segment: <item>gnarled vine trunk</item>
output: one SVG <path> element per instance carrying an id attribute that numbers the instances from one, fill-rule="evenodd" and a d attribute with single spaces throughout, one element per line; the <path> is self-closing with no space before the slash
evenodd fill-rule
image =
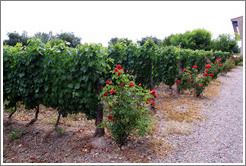
<path id="1" fill-rule="evenodd" d="M 99 136 L 99 137 L 104 136 L 105 132 L 104 128 L 99 128 L 99 126 L 101 122 L 103 119 L 103 106 L 100 102 L 99 100 L 97 106 L 98 107 L 97 114 L 97 118 L 96 116 L 95 123 L 96 127 L 97 127 L 95 132 L 94 137 Z M 97 92 L 98 96 L 99 96 L 102 91 L 102 86 L 98 80 L 96 83 Z"/>
<path id="2" fill-rule="evenodd" d="M 27 127 L 31 125 L 35 122 L 37 121 L 39 112 L 39 106 L 36 106 L 36 109 L 35 118 L 30 121 L 26 126 Z"/>

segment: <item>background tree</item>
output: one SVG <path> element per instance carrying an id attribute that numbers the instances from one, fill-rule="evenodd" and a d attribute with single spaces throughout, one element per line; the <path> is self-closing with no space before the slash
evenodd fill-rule
<path id="1" fill-rule="evenodd" d="M 35 39 L 39 39 L 43 42 L 41 43 L 45 43 L 45 44 L 49 41 L 54 38 L 54 37 L 51 31 L 48 33 L 46 33 L 42 32 L 44 33 L 39 32 L 35 34 L 34 34 L 33 38 Z"/>
<path id="2" fill-rule="evenodd" d="M 80 44 L 81 44 L 81 38 L 79 37 L 77 37 L 73 34 L 75 33 L 69 32 L 64 32 L 66 33 L 57 34 L 56 37 L 57 38 L 71 43 L 70 47 L 71 45 L 71 47 L 75 47 Z"/>
<path id="3" fill-rule="evenodd" d="M 196 49 L 210 50 L 210 44 L 212 36 L 211 32 L 208 31 L 203 29 L 196 29 L 192 31 L 186 31 L 185 33 L 173 34 L 169 36 L 164 39 L 163 44 L 165 46 L 171 46 L 169 45 L 176 46 L 180 46 L 181 48 L 197 50 Z"/>
<path id="4" fill-rule="evenodd" d="M 224 52 L 237 53 L 241 52 L 239 50 L 238 44 L 237 46 L 237 41 L 234 39 L 233 38 L 230 34 L 220 34 L 218 38 L 211 41 L 211 49 L 215 51 L 215 50 L 219 51 L 220 50 Z"/>
<path id="5" fill-rule="evenodd" d="M 120 38 L 114 37 L 113 39 L 112 37 L 108 43 L 108 45 L 114 45 L 118 42 L 122 42 L 128 46 L 132 41 L 132 40 L 127 39 L 129 38 Z"/>
<path id="6" fill-rule="evenodd" d="M 159 39 L 155 37 L 149 36 L 143 38 L 142 39 L 137 41 L 138 44 L 140 44 L 140 46 L 143 46 L 147 40 L 151 40 L 155 42 L 154 43 L 157 45 L 161 45 L 162 41 Z"/>
<path id="7" fill-rule="evenodd" d="M 165 37 L 162 43 L 163 46 L 171 46 L 172 45 L 171 42 L 171 38 L 175 35 L 173 34 L 172 34 L 167 37 Z"/>
<path id="8" fill-rule="evenodd" d="M 3 41 L 3 43 L 10 46 L 14 46 L 18 43 L 22 43 L 22 45 L 27 45 L 27 38 L 28 40 L 27 32 L 25 31 L 23 31 L 22 35 L 19 35 L 19 32 L 18 34 L 15 30 L 14 32 L 8 33 L 7 34 L 7 35 L 9 39 Z"/>

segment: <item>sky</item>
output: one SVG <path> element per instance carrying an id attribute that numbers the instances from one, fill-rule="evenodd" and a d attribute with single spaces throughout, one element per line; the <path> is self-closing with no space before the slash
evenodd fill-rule
<path id="1" fill-rule="evenodd" d="M 51 2 L 47 1 L 37 1 L 13 2 L 1 1 L 1 40 L 7 39 L 7 33 L 16 31 L 21 35 L 23 31 L 27 31 L 29 37 L 38 32 L 43 32 L 47 33 L 52 30 L 53 34 L 64 32 L 72 32 L 77 36 L 81 37 L 81 43 L 101 43 L 106 47 L 110 39 L 114 37 L 131 39 L 135 42 L 146 36 L 153 36 L 162 39 L 172 34 L 188 32 L 198 28 L 205 29 L 211 32 L 213 38 L 217 38 L 219 34 L 227 33 L 233 35 L 234 33 L 230 19 L 241 16 L 245 16 L 245 1 L 132 1 L 73 1 L 55 1 Z"/>

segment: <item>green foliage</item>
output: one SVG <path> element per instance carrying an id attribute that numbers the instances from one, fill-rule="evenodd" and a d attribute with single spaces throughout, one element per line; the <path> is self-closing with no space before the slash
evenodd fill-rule
<path id="1" fill-rule="evenodd" d="M 241 62 L 236 65 L 240 66 L 243 66 L 243 62 Z"/>
<path id="2" fill-rule="evenodd" d="M 22 137 L 23 133 L 22 129 L 20 129 L 17 131 L 16 131 L 12 129 L 11 130 L 10 136 L 11 135 L 9 138 L 10 140 L 14 140 L 18 139 Z"/>
<path id="3" fill-rule="evenodd" d="M 238 56 L 234 58 L 235 60 L 235 65 L 237 65 L 241 62 L 243 62 L 243 56 Z"/>
<path id="4" fill-rule="evenodd" d="M 213 40 L 212 40 L 211 44 L 211 48 L 215 51 L 216 49 L 217 51 L 220 50 L 224 52 L 237 53 L 239 53 L 239 48 L 237 44 L 237 40 L 233 39 L 233 37 L 229 34 L 221 34 L 217 39 Z"/>
<path id="5" fill-rule="evenodd" d="M 167 45 L 180 46 L 181 48 L 190 49 L 197 50 L 195 49 L 202 50 L 200 49 L 206 50 L 210 50 L 210 44 L 212 35 L 211 32 L 208 31 L 203 29 L 196 29 L 192 31 L 186 31 L 185 33 L 181 34 L 177 34 L 173 35 L 173 34 L 169 36 L 164 39 L 164 44 Z"/>
<path id="6" fill-rule="evenodd" d="M 68 32 L 64 32 L 66 33 L 57 34 L 56 36 L 57 38 L 65 41 L 70 43 L 71 45 L 71 47 L 75 47 L 80 44 L 81 38 L 75 36 L 74 33 Z"/>
<path id="7" fill-rule="evenodd" d="M 223 70 L 222 68 L 223 72 L 223 73 L 227 73 L 229 71 L 233 68 L 235 67 L 235 63 L 233 58 L 231 57 L 227 59 L 223 65 Z"/>
<path id="8" fill-rule="evenodd" d="M 109 42 L 107 43 L 110 45 L 115 45 L 117 43 L 123 43 L 127 45 L 127 46 L 133 41 L 128 39 L 129 38 L 120 38 L 114 37 L 116 38 L 111 38 Z"/>
<path id="9" fill-rule="evenodd" d="M 4 101 L 8 101 L 5 105 L 7 109 L 15 106 L 17 102 L 22 100 L 21 95 L 21 93 L 25 90 L 19 85 L 24 83 L 25 82 L 20 79 L 25 76 L 24 75 L 23 73 L 18 70 L 21 68 L 26 68 L 23 66 L 22 60 L 25 59 L 25 53 L 22 49 L 22 44 L 18 43 L 15 47 L 5 46 L 4 45 L 3 52 L 3 97 Z"/>
<path id="10" fill-rule="evenodd" d="M 57 133 L 57 134 L 62 135 L 60 134 L 64 134 L 64 132 L 62 128 L 56 127 L 55 130 Z"/>
<path id="11" fill-rule="evenodd" d="M 54 38 L 55 39 L 52 39 L 46 43 L 49 45 L 50 45 L 50 47 L 58 46 L 58 45 L 62 43 L 67 43 L 63 40 Z"/>
<path id="12" fill-rule="evenodd" d="M 117 143 L 118 143 L 120 147 L 126 143 L 127 138 L 130 134 L 134 134 L 142 136 L 146 134 L 151 134 L 149 128 L 151 125 L 151 118 L 148 113 L 149 101 L 147 100 L 154 98 L 153 95 L 151 95 L 149 90 L 145 90 L 142 86 L 136 84 L 133 79 L 133 76 L 126 74 L 119 64 L 117 68 L 110 72 L 113 74 L 112 79 L 112 83 L 108 83 L 103 89 L 102 93 L 100 94 L 101 100 L 104 105 L 104 113 L 109 118 L 101 122 L 101 126 L 109 129 L 112 133 L 112 135 Z M 147 106 L 144 104 L 148 102 Z"/>
<path id="13" fill-rule="evenodd" d="M 18 35 L 20 34 L 16 32 L 8 33 L 7 34 L 7 35 L 9 39 L 3 41 L 3 42 L 5 45 L 14 46 L 18 43 L 22 43 L 22 45 L 27 45 L 27 39 L 28 41 L 27 32 L 23 31 L 22 35 Z"/>
<path id="14" fill-rule="evenodd" d="M 160 83 L 162 82 L 167 85 L 171 86 L 174 85 L 175 81 L 177 77 L 178 71 L 178 59 L 179 53 L 177 48 L 171 46 L 169 47 L 160 48 L 160 49 L 156 55 L 157 58 L 156 59 L 153 64 L 153 77 L 154 83 L 155 85 Z M 163 63 L 164 62 L 166 63 Z"/>
<path id="15" fill-rule="evenodd" d="M 141 46 L 143 46 L 145 43 L 146 42 L 149 40 L 151 40 L 157 45 L 161 45 L 162 43 L 163 42 L 159 39 L 155 37 L 151 36 L 149 36 L 142 38 L 142 39 L 137 41 L 137 43 Z"/>
<path id="16" fill-rule="evenodd" d="M 43 33 L 39 32 L 34 34 L 33 38 L 37 40 L 38 39 L 39 39 L 43 42 L 41 43 L 45 43 L 45 44 L 49 41 L 55 37 L 53 36 L 51 31 L 48 33 Z"/>
<path id="17" fill-rule="evenodd" d="M 14 47 L 4 46 L 4 54 L 3 58 L 4 62 L 4 100 L 10 101 L 6 106 L 6 108 L 14 107 L 19 100 L 24 104 L 26 109 L 32 109 L 40 104 L 56 109 L 65 117 L 69 113 L 76 113 L 80 112 L 85 113 L 88 119 L 96 118 L 97 106 L 95 103 L 98 103 L 97 92 L 95 85 L 96 81 L 100 78 L 104 81 L 103 79 L 107 71 L 107 64 L 109 60 L 105 50 L 100 44 L 87 44 L 74 48 L 68 47 L 63 43 L 60 44 L 51 48 L 50 45 L 46 45 L 39 40 L 35 40 L 31 39 L 26 51 L 21 50 L 21 44 Z"/>
<path id="18" fill-rule="evenodd" d="M 148 87 L 150 87 L 150 78 L 151 74 L 153 77 L 153 70 L 154 66 L 153 66 L 155 59 L 156 61 L 156 56 L 158 52 L 158 48 L 156 44 L 155 44 L 153 40 L 147 40 L 140 48 L 139 46 L 139 51 L 134 62 L 135 66 L 133 74 L 137 76 L 136 78 L 136 82 L 139 83 L 141 83 L 147 86 Z"/>
<path id="19" fill-rule="evenodd" d="M 209 75 L 208 72 L 210 72 L 210 68 L 209 67 L 205 67 L 207 68 L 203 74 L 202 73 L 200 74 L 197 69 L 198 69 L 198 66 L 194 65 L 196 66 L 191 67 L 193 68 L 188 67 L 184 69 L 183 70 L 181 75 L 176 83 L 178 86 L 180 90 L 180 92 L 183 92 L 185 90 L 190 89 L 188 90 L 194 89 L 196 96 L 200 96 L 200 95 L 204 90 L 207 85 L 208 87 L 208 84 L 212 78 L 213 77 Z"/>

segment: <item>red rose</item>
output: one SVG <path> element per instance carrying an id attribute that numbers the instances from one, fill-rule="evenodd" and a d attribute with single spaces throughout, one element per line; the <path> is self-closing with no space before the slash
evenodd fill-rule
<path id="1" fill-rule="evenodd" d="M 130 88 L 131 87 L 134 86 L 134 83 L 129 83 Z"/>
<path id="2" fill-rule="evenodd" d="M 118 72 L 118 76 L 120 76 L 121 72 Z"/>
<path id="3" fill-rule="evenodd" d="M 106 84 L 109 84 L 109 81 L 107 79 Z"/>
<path id="4" fill-rule="evenodd" d="M 114 116 L 110 115 L 109 114 L 108 119 L 112 119 L 113 117 Z"/>
<path id="5" fill-rule="evenodd" d="M 111 95 L 115 92 L 112 88 L 112 90 L 110 92 Z"/>
<path id="6" fill-rule="evenodd" d="M 198 84 L 194 83 L 195 86 Z"/>
<path id="7" fill-rule="evenodd" d="M 188 70 L 185 69 L 182 71 L 186 72 Z"/>
<path id="8" fill-rule="evenodd" d="M 208 73 L 204 73 L 204 76 L 208 76 Z"/>
<path id="9" fill-rule="evenodd" d="M 153 104 L 154 104 L 156 103 L 152 100 L 149 101 Z"/>
<path id="10" fill-rule="evenodd" d="M 147 99 L 146 104 L 150 104 L 148 103 L 152 101 L 149 99 Z"/>
<path id="11" fill-rule="evenodd" d="M 222 61 L 222 59 L 219 59 L 219 61 Z"/>
<path id="12" fill-rule="evenodd" d="M 211 65 L 209 64 L 204 67 L 208 68 L 211 68 Z"/>
<path id="13" fill-rule="evenodd" d="M 180 83 L 180 81 L 179 79 L 176 83 L 176 84 Z"/>
<path id="14" fill-rule="evenodd" d="M 219 60 L 219 58 L 216 58 L 216 60 Z"/>
<path id="15" fill-rule="evenodd" d="M 121 86 L 125 86 L 125 84 L 123 83 L 121 83 Z"/>
<path id="16" fill-rule="evenodd" d="M 202 86 L 202 84 L 199 84 L 199 86 Z"/>
<path id="17" fill-rule="evenodd" d="M 117 69 L 122 69 L 121 65 L 117 65 Z"/>
<path id="18" fill-rule="evenodd" d="M 154 99 L 155 98 L 158 96 L 154 95 Z"/>
<path id="19" fill-rule="evenodd" d="M 193 68 L 197 68 L 196 64 L 195 66 L 194 64 Z"/>
<path id="20" fill-rule="evenodd" d="M 111 85 L 112 81 L 111 82 L 110 80 L 109 85 Z"/>
<path id="21" fill-rule="evenodd" d="M 155 90 L 151 90 L 151 94 L 154 95 L 155 95 Z"/>
<path id="22" fill-rule="evenodd" d="M 217 64 L 217 60 L 214 64 L 216 65 Z"/>
<path id="23" fill-rule="evenodd" d="M 115 68 L 115 72 L 118 72 L 118 70 L 119 69 Z"/>
<path id="24" fill-rule="evenodd" d="M 188 83 L 190 80 L 191 79 L 187 79 Z"/>
<path id="25" fill-rule="evenodd" d="M 109 112 L 113 111 L 111 110 L 113 109 L 109 110 Z"/>
<path id="26" fill-rule="evenodd" d="M 141 83 L 138 85 L 141 86 Z"/>
<path id="27" fill-rule="evenodd" d="M 106 92 L 105 91 L 104 96 L 108 96 L 108 93 Z"/>
<path id="28" fill-rule="evenodd" d="M 222 64 L 219 64 L 219 66 L 222 66 Z"/>
<path id="29" fill-rule="evenodd" d="M 213 76 L 215 75 L 211 73 L 210 75 L 209 73 L 209 76 Z"/>
<path id="30" fill-rule="evenodd" d="M 207 68 L 205 71 L 206 72 L 208 72 Z"/>
<path id="31" fill-rule="evenodd" d="M 192 70 L 191 73 L 192 74 L 193 74 Z"/>

